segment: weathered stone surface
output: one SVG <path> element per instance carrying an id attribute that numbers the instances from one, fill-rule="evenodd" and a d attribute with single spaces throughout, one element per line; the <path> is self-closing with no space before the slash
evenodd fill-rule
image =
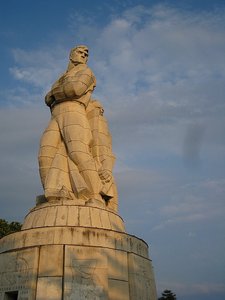
<path id="1" fill-rule="evenodd" d="M 109 279 L 109 289 L 108 287 L 109 295 L 109 300 L 130 300 L 129 291 L 129 285 L 127 281 L 116 280 L 114 279 Z M 142 298 L 137 298 L 140 299 Z"/>
<path id="2" fill-rule="evenodd" d="M 37 285 L 36 300 L 62 300 L 62 277 L 54 277 L 48 276 L 50 277 L 39 277 L 37 281 Z"/>
<path id="3" fill-rule="evenodd" d="M 115 249 L 124 251 L 128 252 L 132 252 L 144 257 L 148 257 L 148 248 L 145 242 L 133 236 L 123 233 L 107 230 L 94 228 L 76 227 L 45 227 L 43 228 L 37 228 L 23 231 L 12 234 L 0 240 L 0 253 L 8 251 L 15 249 L 20 249 L 30 247 L 40 246 L 47 245 L 70 245 L 98 247 L 103 247 L 110 249 Z"/>
<path id="4" fill-rule="evenodd" d="M 62 292 L 64 299 L 77 299 L 128 300 L 140 299 L 147 300 L 156 300 L 154 278 L 150 260 L 148 256 L 148 247 L 145 242 L 135 237 L 122 232 L 98 228 L 76 226 L 52 226 L 47 227 L 28 229 L 10 235 L 5 237 L 0 240 L 0 270 L 7 270 L 13 275 L 7 275 L 2 271 L 0 285 L 1 296 L 0 300 L 4 300 L 4 293 L 14 290 L 18 291 L 18 295 L 26 294 L 23 299 L 43 299 L 44 295 L 49 295 L 44 292 L 48 285 L 50 290 L 55 286 L 54 299 L 60 299 Z M 18 283 L 21 277 L 18 272 L 16 262 L 20 262 L 21 258 L 25 258 L 28 263 L 29 268 L 23 268 L 29 270 L 29 287 L 25 285 L 26 280 L 24 281 L 21 290 Z M 17 280 L 15 285 L 7 285 L 4 283 L 7 276 L 13 280 Z M 7 265 L 10 261 L 14 262 L 10 270 Z M 39 298 L 32 298 L 34 294 L 35 289 Z M 46 299 L 53 299 L 50 295 Z M 24 275 L 28 271 L 22 271 Z"/>
<path id="5" fill-rule="evenodd" d="M 141 299 L 146 300 L 157 299 L 157 297 L 154 277 L 151 263 L 149 259 L 144 258 L 132 253 L 129 253 L 128 256 L 129 279 L 130 295 L 130 300 L 134 300 Z"/>
<path id="6" fill-rule="evenodd" d="M 64 299 L 71 299 L 90 300 L 94 299 L 99 300 L 107 300 L 108 298 L 107 257 L 104 252 L 101 248 L 67 246 L 65 252 L 65 277 L 64 275 L 65 288 L 64 286 L 65 294 Z"/>
<path id="7" fill-rule="evenodd" d="M 39 267 L 39 276 L 43 277 L 44 276 L 52 277 L 53 276 L 63 276 L 63 246 L 61 245 L 43 245 L 45 246 L 41 246 L 40 250 Z"/>
<path id="8" fill-rule="evenodd" d="M 24 299 L 31 300 L 35 299 L 36 281 L 38 270 L 39 249 L 36 247 L 32 248 L 18 251 L 14 251 L 6 253 L 2 253 L 0 257 L 0 300 L 5 300 L 5 293 L 9 293 L 14 291 L 18 291 L 18 299 Z"/>
<path id="9" fill-rule="evenodd" d="M 127 256 L 127 252 L 124 251 L 108 249 L 107 251 L 108 263 L 108 277 L 111 279 L 119 280 L 128 282 L 128 267 Z"/>
<path id="10" fill-rule="evenodd" d="M 112 211 L 98 207 L 89 206 L 81 205 L 76 205 L 74 201 L 56 201 L 54 202 L 49 202 L 41 204 L 32 209 L 26 217 L 23 224 L 22 229 L 27 229 L 44 227 L 57 226 L 71 226 L 90 227 L 106 229 L 113 230 L 121 232 L 125 232 L 124 222 L 120 216 L 116 213 Z"/>

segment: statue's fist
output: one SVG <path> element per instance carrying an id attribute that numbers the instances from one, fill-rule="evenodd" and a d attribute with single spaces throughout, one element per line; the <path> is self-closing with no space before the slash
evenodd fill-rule
<path id="1" fill-rule="evenodd" d="M 108 170 L 99 170 L 99 176 L 102 181 L 107 183 L 108 181 L 109 183 L 112 178 L 112 172 Z"/>

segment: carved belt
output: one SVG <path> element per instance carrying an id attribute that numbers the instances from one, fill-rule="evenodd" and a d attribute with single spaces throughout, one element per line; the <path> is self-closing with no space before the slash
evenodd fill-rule
<path id="1" fill-rule="evenodd" d="M 60 100 L 55 100 L 51 103 L 50 107 L 51 111 L 54 107 L 55 106 L 58 104 L 65 102 L 70 102 L 68 101 L 72 102 L 75 102 L 79 104 L 84 106 L 85 110 L 86 108 L 85 104 L 79 101 L 74 99 L 75 98 L 65 98 Z"/>

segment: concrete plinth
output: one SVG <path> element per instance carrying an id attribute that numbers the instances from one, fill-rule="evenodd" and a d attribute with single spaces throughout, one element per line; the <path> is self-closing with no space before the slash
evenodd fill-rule
<path id="1" fill-rule="evenodd" d="M 61 201 L 53 203 L 45 203 L 38 205 L 26 216 L 22 231 L 6 236 L 0 240 L 0 300 L 14 299 L 25 300 L 85 300 L 157 300 L 153 270 L 148 254 L 148 246 L 144 241 L 126 233 L 122 219 L 116 213 L 99 207 L 80 205 L 74 205 L 73 201 Z"/>

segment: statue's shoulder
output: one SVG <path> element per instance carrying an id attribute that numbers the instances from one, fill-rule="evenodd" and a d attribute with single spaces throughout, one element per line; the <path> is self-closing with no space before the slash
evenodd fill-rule
<path id="1" fill-rule="evenodd" d="M 77 72 L 81 74 L 89 75 L 90 76 L 94 76 L 94 74 L 90 67 L 89 66 L 85 64 L 80 64 L 82 65 L 78 65 L 77 68 Z"/>
<path id="2" fill-rule="evenodd" d="M 76 66 L 70 70 L 65 73 L 66 77 L 73 76 L 87 75 L 93 77 L 94 75 L 93 71 L 85 64 L 81 64 Z"/>

